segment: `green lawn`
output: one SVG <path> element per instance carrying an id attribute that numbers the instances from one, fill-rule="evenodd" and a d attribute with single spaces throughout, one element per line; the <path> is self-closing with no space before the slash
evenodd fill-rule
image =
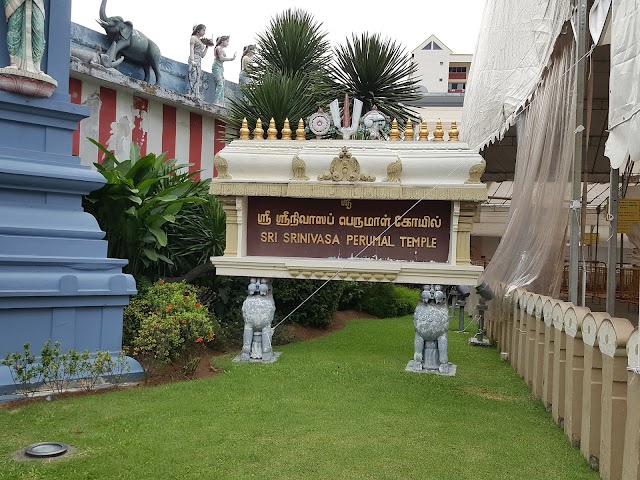
<path id="1" fill-rule="evenodd" d="M 343 330 L 319 339 L 278 348 L 283 354 L 273 365 L 233 364 L 230 355 L 218 361 L 227 373 L 211 379 L 34 404 L 11 411 L 0 408 L 0 479 L 11 479 L 281 479 L 545 479 L 599 479 L 591 469 L 508 364 L 499 361 L 497 350 L 468 347 L 468 334 L 450 333 L 450 360 L 459 366 L 456 378 L 404 372 L 404 368 L 413 354 L 413 327 L 411 317 L 388 320 L 357 320 L 349 322 Z M 11 461 L 12 453 L 31 443 L 45 440 L 67 442 L 78 449 L 77 456 L 48 463 Z"/>

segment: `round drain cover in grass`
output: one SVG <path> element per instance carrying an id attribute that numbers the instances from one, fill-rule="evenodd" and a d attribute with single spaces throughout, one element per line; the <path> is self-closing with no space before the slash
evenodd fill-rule
<path id="1" fill-rule="evenodd" d="M 68 448 L 66 444 L 55 442 L 42 442 L 40 443 L 32 444 L 25 449 L 25 454 L 32 457 L 45 458 L 58 456 L 63 454 L 67 452 Z"/>

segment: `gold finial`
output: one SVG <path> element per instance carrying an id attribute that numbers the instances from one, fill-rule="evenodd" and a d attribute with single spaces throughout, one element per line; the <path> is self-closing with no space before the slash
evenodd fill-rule
<path id="1" fill-rule="evenodd" d="M 426 121 L 422 121 L 421 126 L 419 132 L 419 141 L 428 141 L 429 137 L 429 133 Z"/>
<path id="2" fill-rule="evenodd" d="M 455 142 L 459 141 L 459 132 L 457 128 L 457 124 L 455 120 L 451 122 L 451 128 L 449 132 L 449 141 L 451 142 Z"/>
<path id="3" fill-rule="evenodd" d="M 240 140 L 249 140 L 250 138 L 250 130 L 248 129 L 248 125 L 246 117 L 242 119 L 242 124 L 239 134 L 240 132 Z"/>
<path id="4" fill-rule="evenodd" d="M 275 121 L 273 117 L 270 119 L 269 126 L 267 132 L 267 140 L 276 140 L 278 132 L 275 125 Z"/>
<path id="5" fill-rule="evenodd" d="M 400 132 L 398 128 L 398 123 L 396 119 L 394 118 L 392 122 L 390 133 L 390 141 L 398 141 L 399 139 Z"/>
<path id="6" fill-rule="evenodd" d="M 414 139 L 414 132 L 411 120 L 409 119 L 408 119 L 405 125 L 404 137 L 404 141 L 413 141 Z"/>
<path id="7" fill-rule="evenodd" d="M 306 139 L 306 134 L 304 126 L 304 122 L 302 118 L 299 121 L 298 126 L 296 132 L 296 140 L 301 141 L 307 140 Z"/>
<path id="8" fill-rule="evenodd" d="M 293 139 L 291 137 L 292 131 L 290 128 L 289 120 L 287 117 L 284 122 L 284 124 L 281 134 L 282 132 L 282 140 L 289 140 Z"/>
<path id="9" fill-rule="evenodd" d="M 258 118 L 256 122 L 256 127 L 253 132 L 254 140 L 263 140 L 264 138 L 264 131 L 262 127 L 262 123 L 260 118 Z"/>
<path id="10" fill-rule="evenodd" d="M 442 123 L 440 119 L 439 118 L 436 125 L 436 129 L 434 131 L 434 142 L 443 142 L 445 138 L 443 138 L 445 133 L 442 127 Z"/>

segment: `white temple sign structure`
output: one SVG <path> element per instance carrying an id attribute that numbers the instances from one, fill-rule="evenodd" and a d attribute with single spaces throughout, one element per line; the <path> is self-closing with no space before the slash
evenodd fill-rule
<path id="1" fill-rule="evenodd" d="M 296 278 L 474 285 L 483 268 L 470 265 L 470 233 L 476 206 L 487 199 L 486 186 L 479 181 L 485 166 L 483 159 L 460 142 L 387 142 L 356 140 L 271 141 L 236 140 L 220 151 L 215 161 L 218 177 L 212 182 L 211 191 L 223 204 L 227 217 L 227 242 L 224 256 L 211 258 L 219 275 L 277 278 Z"/>

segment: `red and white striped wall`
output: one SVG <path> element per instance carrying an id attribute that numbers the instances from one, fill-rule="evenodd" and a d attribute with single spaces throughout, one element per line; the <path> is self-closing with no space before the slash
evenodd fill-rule
<path id="1" fill-rule="evenodd" d="M 101 162 L 103 155 L 98 148 L 88 141 L 87 137 L 95 139 L 112 151 L 118 159 L 128 159 L 130 145 L 133 140 L 140 146 L 141 154 L 167 152 L 167 158 L 177 158 L 180 163 L 192 163 L 190 170 L 202 170 L 200 178 L 210 178 L 214 176 L 213 156 L 224 146 L 224 123 L 205 112 L 195 112 L 165 104 L 158 99 L 140 97 L 115 85 L 111 88 L 87 81 L 71 78 L 69 87 L 72 102 L 91 107 L 91 116 L 81 121 L 73 137 L 73 154 L 80 156 L 82 164 L 91 166 L 96 162 Z"/>

